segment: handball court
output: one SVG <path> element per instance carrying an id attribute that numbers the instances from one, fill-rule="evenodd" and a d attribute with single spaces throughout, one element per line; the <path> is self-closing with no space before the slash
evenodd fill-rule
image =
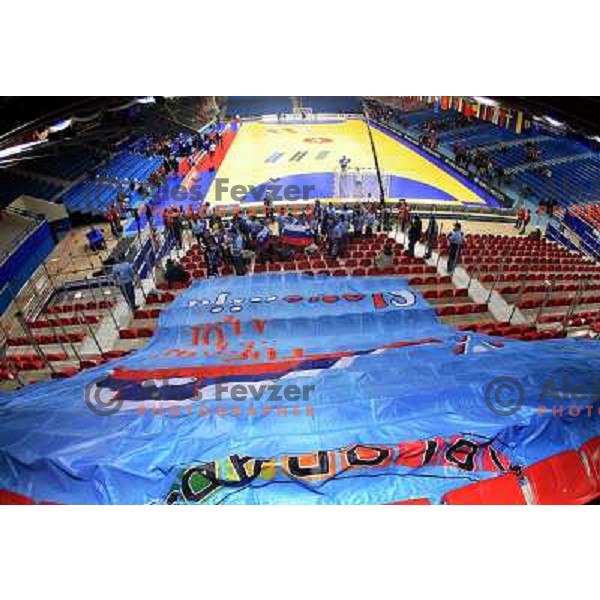
<path id="1" fill-rule="evenodd" d="M 366 123 L 358 119 L 344 121 L 276 123 L 248 122 L 241 126 L 217 173 L 217 178 L 226 180 L 229 191 L 236 184 L 251 190 L 252 185 L 257 191 L 235 201 L 221 192 L 214 183 L 209 187 L 206 199 L 212 205 L 249 204 L 262 201 L 268 187 L 281 186 L 279 190 L 296 185 L 308 191 L 308 200 L 349 201 L 359 199 L 354 196 L 339 198 L 335 175 L 340 171 L 339 159 L 344 155 L 349 159 L 348 176 L 353 178 L 357 167 L 363 172 L 363 184 L 366 196 L 367 173 L 375 173 L 375 163 Z M 394 202 L 401 198 L 411 202 L 427 204 L 484 206 L 491 203 L 485 192 L 442 164 L 434 164 L 433 159 L 400 138 L 372 126 L 373 138 L 381 172 L 389 177 L 388 201 Z"/>
<path id="2" fill-rule="evenodd" d="M 375 162 L 367 124 L 359 119 L 323 121 L 245 122 L 238 126 L 234 121 L 228 126 L 214 156 L 204 155 L 185 176 L 172 177 L 165 183 L 155 203 L 155 226 L 162 227 L 162 210 L 174 204 L 187 211 L 189 206 L 194 212 L 206 201 L 213 207 L 224 207 L 262 205 L 267 190 L 271 190 L 277 204 L 313 202 L 317 199 L 339 203 L 366 199 L 370 192 L 374 200 L 379 199 Z M 414 204 L 448 206 L 478 206 L 495 205 L 493 199 L 482 189 L 400 137 L 373 126 L 371 130 L 381 172 L 386 182 L 386 200 L 393 203 L 402 198 Z M 340 196 L 340 159 L 344 155 L 350 160 L 345 178 L 351 180 L 352 188 L 346 195 Z M 136 234 L 136 224 L 131 218 L 125 229 L 128 235 Z M 294 188 L 300 191 L 300 196 L 288 197 Z M 141 216 L 141 227 L 146 225 L 145 215 Z M 357 178 L 363 179 L 360 186 L 353 184 Z M 237 185 L 235 196 L 231 192 Z"/>

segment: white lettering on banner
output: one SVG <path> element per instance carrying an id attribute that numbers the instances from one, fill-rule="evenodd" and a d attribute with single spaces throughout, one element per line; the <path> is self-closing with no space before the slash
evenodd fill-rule
<path id="1" fill-rule="evenodd" d="M 372 294 L 354 293 L 344 293 L 337 295 L 326 294 L 305 296 L 297 295 L 287 295 L 281 298 L 275 295 L 264 296 L 253 296 L 249 298 L 230 298 L 230 292 L 220 292 L 214 300 L 206 299 L 195 299 L 188 301 L 187 308 L 207 307 L 211 314 L 217 314 L 227 310 L 233 313 L 238 313 L 244 310 L 244 306 L 248 303 L 253 304 L 271 303 L 279 299 L 289 304 L 297 304 L 302 302 L 311 304 L 320 303 L 327 305 L 334 305 L 340 301 L 349 302 L 358 302 L 371 298 L 376 309 L 382 309 L 391 306 L 398 308 L 408 308 L 416 304 L 416 295 L 408 289 L 399 291 L 381 292 Z"/>

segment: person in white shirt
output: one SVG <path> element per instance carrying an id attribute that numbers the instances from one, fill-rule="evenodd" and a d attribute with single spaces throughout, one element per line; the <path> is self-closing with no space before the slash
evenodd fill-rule
<path id="1" fill-rule="evenodd" d="M 450 245 L 447 266 L 448 273 L 453 273 L 455 267 L 459 260 L 462 247 L 464 240 L 464 236 L 462 232 L 460 223 L 456 222 L 454 226 L 453 230 L 448 237 Z"/>

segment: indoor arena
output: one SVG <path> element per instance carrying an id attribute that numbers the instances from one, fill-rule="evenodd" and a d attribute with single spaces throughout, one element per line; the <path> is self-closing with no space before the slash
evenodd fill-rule
<path id="1" fill-rule="evenodd" d="M 0 133 L 0 502 L 6 504 L 303 504 L 440 505 L 471 504 L 591 504 L 600 498 L 600 419 L 598 399 L 600 364 L 600 150 L 597 138 L 523 97 L 421 96 L 148 96 L 132 97 L 41 98 L 31 105 L 7 96 L 0 101 L 7 126 Z"/>

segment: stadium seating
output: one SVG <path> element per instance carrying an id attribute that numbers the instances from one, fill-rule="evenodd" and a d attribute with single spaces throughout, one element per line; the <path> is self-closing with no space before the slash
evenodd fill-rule
<path id="1" fill-rule="evenodd" d="M 588 473 L 579 453 L 575 451 L 568 451 L 539 462 L 523 470 L 523 475 L 529 484 L 535 504 L 583 504 L 595 499 L 598 495 L 598 489 L 595 482 Z"/>
<path id="2" fill-rule="evenodd" d="M 433 127 L 440 147 L 447 156 L 453 156 L 457 145 L 464 150 L 477 150 L 483 152 L 492 162 L 493 166 L 511 174 L 509 179 L 494 180 L 494 184 L 513 197 L 517 194 L 536 203 L 543 201 L 566 207 L 600 202 L 600 153 L 595 152 L 587 143 L 549 130 L 538 131 L 529 129 L 519 134 L 489 122 L 466 118 L 455 110 L 442 110 L 436 106 L 408 112 L 396 109 L 387 122 L 415 138 L 420 138 L 427 127 Z M 587 235 L 587 242 L 596 247 L 600 257 L 600 241 L 593 235 Z M 536 151 L 534 159 L 527 154 L 526 142 L 530 142 Z M 469 169 L 474 173 L 474 168 L 472 164 Z"/>
<path id="3" fill-rule="evenodd" d="M 63 195 L 62 199 L 67 209 L 72 212 L 77 212 L 95 215 L 103 215 L 111 204 L 116 198 L 120 183 L 127 183 L 133 180 L 144 182 L 162 165 L 162 158 L 157 156 L 146 157 L 145 155 L 128 152 L 122 152 L 116 156 L 97 172 L 93 178 L 80 183 L 76 185 Z"/>
<path id="4" fill-rule="evenodd" d="M 254 273 L 287 272 L 335 276 L 402 276 L 431 304 L 441 319 L 463 331 L 532 342 L 564 337 L 571 330 L 584 331 L 600 320 L 600 284 L 591 282 L 600 272 L 595 263 L 548 241 L 535 242 L 518 236 L 466 235 L 463 255 L 464 267 L 486 286 L 491 285 L 510 302 L 517 302 L 526 315 L 529 309 L 533 318 L 544 305 L 538 324 L 498 322 L 489 311 L 486 303 L 472 300 L 468 287 L 455 287 L 451 276 L 439 274 L 435 266 L 427 264 L 422 258 L 409 257 L 401 243 L 381 234 L 367 239 L 350 239 L 345 256 L 333 260 L 328 256 L 326 245 L 321 245 L 311 256 L 301 252 L 282 261 L 254 264 Z M 28 336 L 14 334 L 9 341 L 9 354 L 0 366 L 0 380 L 13 381 L 20 373 L 24 378 L 53 377 L 68 377 L 78 372 L 142 347 L 155 332 L 161 312 L 193 281 L 208 276 L 203 252 L 193 243 L 179 262 L 190 275 L 189 283 L 179 283 L 170 288 L 166 282 L 159 284 L 157 290 L 147 294 L 144 305 L 135 312 L 130 323 L 118 330 L 118 341 L 112 349 L 75 359 L 69 348 L 70 344 L 82 344 L 89 339 L 89 327 L 97 328 L 115 304 L 115 299 L 64 301 L 55 301 L 37 318 L 27 322 L 47 361 L 55 366 L 53 373 L 48 373 L 48 368 L 41 356 L 34 352 Z M 380 270 L 375 267 L 375 259 L 386 245 L 392 246 L 393 266 Z M 585 283 L 585 292 L 577 309 L 567 316 L 571 294 L 579 293 Z M 439 249 L 443 256 L 448 250 L 446 238 L 439 238 Z M 552 293 L 548 295 L 545 281 L 550 277 L 555 280 Z M 222 268 L 221 275 L 232 273 L 231 267 Z"/>
<path id="5" fill-rule="evenodd" d="M 518 478 L 515 474 L 509 474 L 495 477 L 468 485 L 449 492 L 443 496 L 442 501 L 445 504 L 456 505 L 477 505 L 481 504 L 490 505 L 522 505 L 527 504 L 520 484 Z"/>

